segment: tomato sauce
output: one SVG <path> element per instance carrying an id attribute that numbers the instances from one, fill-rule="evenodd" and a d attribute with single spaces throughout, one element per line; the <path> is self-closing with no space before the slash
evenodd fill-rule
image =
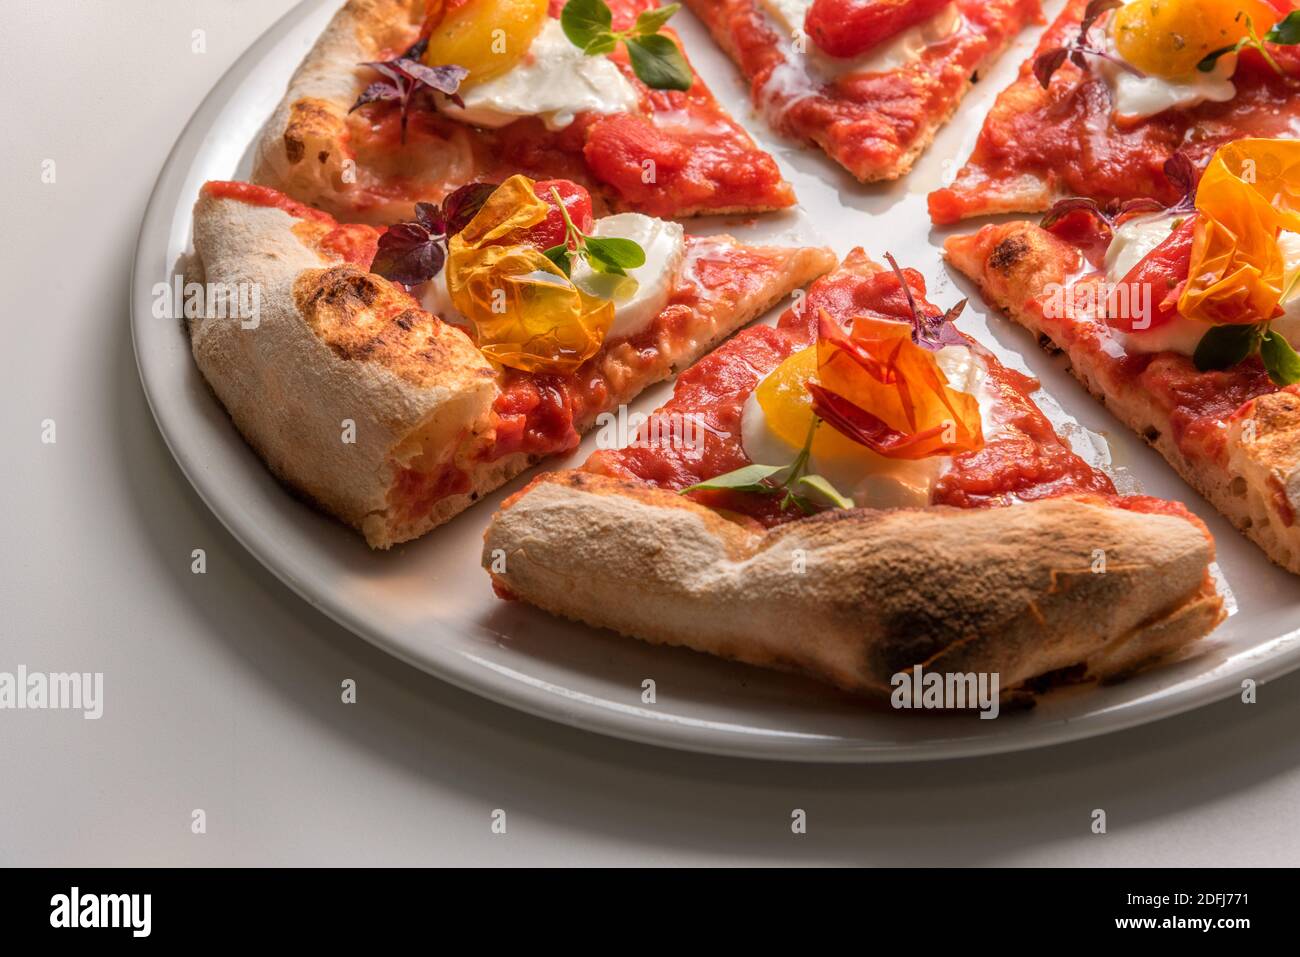
<path id="1" fill-rule="evenodd" d="M 932 221 L 945 225 L 984 212 L 985 191 L 1013 192 L 1016 181 L 1027 174 L 1045 178 L 1052 194 L 1089 196 L 1102 202 L 1149 196 L 1169 205 L 1182 198 L 1163 172 L 1164 163 L 1176 152 L 1185 152 L 1198 168 L 1204 168 L 1215 151 L 1225 143 L 1248 136 L 1293 138 L 1300 129 L 1300 50 L 1294 47 L 1270 47 L 1270 52 L 1289 76 L 1281 77 L 1253 50 L 1243 52 L 1233 79 L 1238 95 L 1224 103 L 1205 102 L 1189 109 L 1171 109 L 1121 128 L 1113 121 L 1109 88 L 1093 69 L 1084 70 L 1067 61 L 1053 77 L 1048 91 L 1043 91 L 1032 72 L 1033 57 L 1022 66 L 1018 80 L 1001 95 L 986 120 L 971 158 L 952 187 L 935 191 L 928 199 Z M 1073 0 L 1043 38 L 1037 52 L 1061 46 L 1075 37 L 1087 0 Z"/>
<path id="2" fill-rule="evenodd" d="M 742 446 L 741 417 L 745 402 L 761 380 L 790 355 L 814 343 L 817 314 L 823 310 L 842 323 L 860 314 L 902 320 L 909 315 L 906 297 L 892 272 L 864 274 L 852 270 L 866 259 L 856 250 L 840 270 L 814 283 L 800 304 L 784 313 L 775 327 L 761 326 L 748 329 L 680 375 L 673 396 L 641 431 L 642 441 L 633 447 L 597 452 L 584 467 L 593 472 L 639 480 L 661 488 L 677 490 L 751 464 Z M 934 490 L 933 503 L 966 507 L 995 506 L 1065 494 L 1115 495 L 1111 480 L 1082 460 L 1060 439 L 1029 397 L 1037 381 L 1003 367 L 994 357 L 981 351 L 999 396 L 997 423 L 986 423 L 986 444 L 980 451 L 958 454 Z M 725 490 L 706 490 L 689 493 L 699 503 L 748 516 L 768 526 L 801 517 L 799 510 L 780 510 L 778 497 Z M 645 442 L 656 428 L 661 436 L 670 432 L 673 420 L 700 422 L 695 443 Z M 921 308 L 936 316 L 940 311 L 925 301 L 925 280 L 912 269 L 904 272 Z"/>
<path id="3" fill-rule="evenodd" d="M 608 205 L 665 217 L 710 211 L 781 208 L 793 205 L 795 197 L 772 158 L 723 110 L 698 75 L 687 92 L 651 90 L 634 75 L 623 46 L 610 56 L 641 96 L 641 111 L 630 114 L 581 113 L 569 126 L 552 133 L 537 118 L 525 117 L 497 130 L 478 130 L 427 109 L 412 109 L 403 145 L 398 109 L 389 102 L 363 107 L 348 117 L 348 140 L 365 180 L 351 196 L 363 205 L 378 206 L 401 199 L 437 200 L 456 187 L 477 180 L 500 181 L 518 172 L 536 179 L 568 178 L 601 194 Z M 657 6 L 655 0 L 610 0 L 614 30 L 630 28 L 639 12 Z M 551 0 L 552 17 L 565 4 Z M 659 32 L 677 39 L 671 28 Z M 400 49 L 382 55 L 399 56 Z"/>
<path id="4" fill-rule="evenodd" d="M 980 63 L 1041 12 L 1039 0 L 956 0 L 963 24 L 952 36 L 928 47 L 916 61 L 894 70 L 824 79 L 791 51 L 790 38 L 773 23 L 757 0 L 694 0 L 691 6 L 735 60 L 750 83 L 752 99 L 786 135 L 822 145 L 830 155 L 861 179 L 899 162 L 931 125 L 947 116 Z"/>
<path id="5" fill-rule="evenodd" d="M 293 227 L 295 234 L 307 245 L 318 250 L 327 257 L 356 265 L 367 269 L 374 258 L 382 230 L 362 224 L 339 224 L 327 213 L 296 201 L 275 189 L 250 183 L 226 181 L 208 181 L 202 188 L 202 194 L 217 198 L 224 198 L 264 207 L 279 209 L 303 221 Z"/>

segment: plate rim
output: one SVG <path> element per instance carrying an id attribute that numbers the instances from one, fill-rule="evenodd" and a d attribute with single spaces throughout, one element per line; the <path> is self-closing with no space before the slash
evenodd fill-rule
<path id="1" fill-rule="evenodd" d="M 1186 689 L 1169 691 L 1150 700 L 1127 702 L 1080 719 L 1063 718 L 1022 726 L 995 736 L 875 743 L 832 735 L 806 734 L 690 720 L 525 680 L 526 675 L 473 659 L 463 653 L 443 651 L 434 642 L 423 657 L 370 627 L 346 604 L 312 582 L 295 561 L 292 553 L 255 534 L 257 528 L 223 495 L 219 477 L 202 470 L 184 435 L 191 423 L 169 403 L 151 366 L 145 317 L 151 318 L 152 275 L 144 264 L 160 259 L 166 264 L 169 228 L 188 199 L 176 181 L 187 149 L 203 139 L 211 119 L 243 76 L 286 34 L 306 9 L 337 5 L 338 0 L 299 0 L 239 54 L 195 108 L 164 159 L 141 219 L 129 277 L 130 332 L 139 380 L 153 419 L 172 458 L 207 508 L 250 555 L 308 604 L 361 639 L 413 667 L 494 703 L 577 729 L 656 746 L 729 757 L 819 763 L 885 763 L 942 760 L 1038 749 L 1111 733 L 1168 718 L 1231 696 L 1246 676 L 1265 682 L 1300 667 L 1300 628 L 1274 637 L 1265 644 L 1284 647 L 1251 655 L 1252 667 L 1236 666 Z M 245 444 L 226 416 L 229 440 Z M 456 635 L 459 630 L 439 621 L 436 631 Z M 192 228 L 192 214 L 184 214 L 186 229 Z"/>

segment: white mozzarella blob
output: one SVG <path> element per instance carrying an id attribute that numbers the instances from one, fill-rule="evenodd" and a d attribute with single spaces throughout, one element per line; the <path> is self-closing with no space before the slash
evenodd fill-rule
<path id="1" fill-rule="evenodd" d="M 918 60 L 929 46 L 947 39 L 956 33 L 962 25 L 962 18 L 956 2 L 949 3 L 933 16 L 888 38 L 857 57 L 845 58 L 832 57 L 820 50 L 804 33 L 805 17 L 814 0 L 761 0 L 763 7 L 787 37 L 800 39 L 804 48 L 803 54 L 809 68 L 822 78 L 828 80 L 847 75 L 888 72 Z"/>
<path id="2" fill-rule="evenodd" d="M 423 309 L 446 322 L 458 325 L 465 325 L 464 319 L 452 303 L 447 286 L 446 272 L 443 268 L 431 279 L 411 289 Z"/>
<path id="3" fill-rule="evenodd" d="M 627 299 L 615 299 L 615 316 L 606 340 L 622 339 L 635 335 L 649 327 L 666 306 L 682 264 L 685 252 L 684 230 L 680 224 L 637 213 L 622 213 L 597 219 L 590 235 L 605 238 L 619 237 L 632 240 L 639 244 L 646 254 L 646 263 L 627 272 L 637 283 L 635 290 Z M 583 273 L 590 273 L 590 267 L 583 261 L 574 266 L 574 278 L 579 279 Z"/>
<path id="4" fill-rule="evenodd" d="M 1236 88 L 1231 79 L 1236 69 L 1238 56 L 1234 53 L 1220 56 L 1211 72 L 1205 74 L 1196 69 L 1186 76 L 1170 79 L 1147 75 L 1137 76 L 1115 63 L 1105 59 L 1091 58 L 1100 75 L 1109 87 L 1115 114 L 1121 119 L 1136 120 L 1156 115 L 1170 109 L 1187 109 L 1204 102 L 1227 102 L 1236 96 Z M 1108 26 L 1104 32 L 1104 51 L 1121 60 L 1111 30 Z"/>
<path id="5" fill-rule="evenodd" d="M 879 455 L 865 447 L 847 440 L 835 443 L 836 455 L 815 448 L 809 460 L 809 472 L 826 477 L 835 488 L 852 499 L 857 506 L 867 508 L 921 507 L 929 504 L 933 486 L 952 464 L 948 456 L 931 456 L 916 460 L 895 459 Z M 995 398 L 993 390 L 986 385 L 987 369 L 982 359 L 966 346 L 948 346 L 937 352 L 937 361 L 953 389 L 974 394 L 979 401 L 982 425 L 987 436 L 989 423 L 995 421 Z M 751 461 L 758 464 L 780 465 L 792 461 L 799 451 L 771 429 L 755 392 L 750 395 L 742 408 L 741 431 L 743 449 Z"/>
<path id="6" fill-rule="evenodd" d="M 1180 217 L 1176 215 L 1156 214 L 1149 216 L 1135 217 L 1116 229 L 1104 262 L 1108 284 L 1117 284 L 1144 258 L 1167 237 Z M 1168 322 L 1149 330 L 1130 333 L 1111 328 L 1112 336 L 1129 352 L 1157 352 L 1170 351 L 1192 356 L 1202 336 L 1212 327 L 1212 323 L 1184 318 L 1180 315 Z M 1285 314 L 1272 321 L 1272 328 L 1300 349 L 1300 286 L 1296 287 L 1282 304 Z M 1284 256 L 1286 277 L 1291 277 L 1300 266 L 1300 234 L 1284 232 L 1277 237 Z"/>
<path id="7" fill-rule="evenodd" d="M 638 93 L 616 65 L 605 55 L 588 56 L 567 39 L 558 20 L 550 18 L 532 44 L 524 60 L 507 73 L 472 87 L 462 94 L 465 107 L 458 107 L 445 97 L 438 96 L 440 112 L 454 119 L 484 128 L 501 128 L 525 116 L 539 116 L 548 130 L 555 131 L 570 126 L 578 112 L 588 111 L 605 114 L 635 111 L 639 103 Z"/>

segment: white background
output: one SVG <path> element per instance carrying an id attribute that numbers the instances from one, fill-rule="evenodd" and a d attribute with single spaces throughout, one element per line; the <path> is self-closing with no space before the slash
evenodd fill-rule
<path id="1" fill-rule="evenodd" d="M 140 391 L 127 327 L 127 279 L 139 218 L 166 151 L 203 95 L 248 43 L 292 4 L 287 0 L 29 0 L 8 5 L 0 45 L 5 137 L 0 154 L 5 216 L 0 231 L 6 356 L 2 387 L 6 526 L 0 556 L 0 670 L 103 671 L 106 705 L 99 722 L 72 712 L 0 711 L 0 864 L 706 864 L 710 863 L 1029 864 L 1291 864 L 1300 845 L 1300 675 L 1267 684 L 1253 707 L 1231 701 L 1137 730 L 1030 754 L 927 765 L 850 768 L 765 764 L 669 752 L 565 729 L 486 703 L 391 660 L 315 612 L 242 552 L 189 488 L 161 441 Z M 358 704 L 339 702 L 342 679 L 358 681 Z M 191 575 L 190 552 L 206 548 L 208 573 Z M 1090 833 L 1093 808 L 1107 810 L 1108 834 Z M 808 812 L 808 834 L 790 833 L 793 808 Z M 57 444 L 40 443 L 41 421 L 57 420 Z M 207 834 L 191 834 L 191 812 L 206 811 Z M 491 833 L 491 813 L 506 810 L 508 833 Z M 195 28 L 206 30 L 206 53 L 190 51 Z M 57 182 L 41 183 L 41 164 L 57 163 Z"/>

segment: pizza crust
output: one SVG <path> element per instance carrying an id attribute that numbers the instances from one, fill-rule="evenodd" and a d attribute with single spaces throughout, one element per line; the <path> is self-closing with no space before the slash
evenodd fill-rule
<path id="1" fill-rule="evenodd" d="M 300 201 L 326 211 L 343 221 L 383 224 L 406 219 L 415 201 L 439 202 L 456 187 L 500 174 L 492 145 L 478 142 L 479 134 L 469 126 L 451 122 L 444 139 L 384 156 L 384 169 L 369 169 L 365 159 L 357 159 L 349 131 L 348 112 L 373 76 L 360 64 L 388 58 L 401 52 L 414 40 L 424 19 L 425 0 L 348 0 L 327 26 L 292 77 L 285 95 L 258 136 L 252 182 L 278 189 Z M 731 205 L 688 205 L 679 197 L 671 212 L 672 218 L 766 212 L 794 205 L 794 191 L 778 174 L 778 180 L 765 198 Z M 567 162 L 550 171 L 527 170 L 536 178 L 570 178 L 591 190 L 597 213 L 626 211 L 657 212 L 622 199 L 613 188 L 585 173 L 582 163 Z M 741 158 L 750 164 L 759 156 L 776 171 L 774 160 L 759 150 L 746 131 L 728 117 L 729 134 L 742 139 L 751 153 Z M 713 102 L 712 94 L 697 75 L 695 89 Z M 504 175 L 525 171 L 512 165 Z M 681 111 L 661 107 L 672 117 Z"/>
<path id="2" fill-rule="evenodd" d="M 1300 396 L 1288 388 L 1249 401 L 1232 416 L 1227 429 L 1225 458 L 1222 462 L 1187 457 L 1176 441 L 1167 414 L 1144 389 L 1109 387 L 1101 368 L 1088 351 L 1053 338 L 1037 303 L 1044 288 L 1052 284 L 1064 286 L 1079 268 L 1080 254 L 1074 247 L 1033 224 L 1024 221 L 986 226 L 976 234 L 952 237 L 944 244 L 947 259 L 978 284 L 986 298 L 1027 329 L 1067 354 L 1072 372 L 1112 413 L 1157 449 L 1185 480 L 1282 567 L 1300 575 L 1300 528 L 1294 521 L 1300 509 Z"/>
<path id="3" fill-rule="evenodd" d="M 570 471 L 540 477 L 504 504 L 484 535 L 483 563 L 500 594 L 520 598 L 556 614 L 654 643 L 682 646 L 749 664 L 808 674 L 853 692 L 888 696 L 891 676 L 919 664 L 931 672 L 998 672 L 1003 694 L 1068 668 L 1078 677 L 1106 679 L 1122 676 L 1203 636 L 1223 618 L 1222 603 L 1206 573 L 1214 547 L 1200 523 L 1176 515 L 1127 511 L 1099 500 L 1059 498 L 996 509 L 845 510 L 827 512 L 768 530 L 728 519 L 673 492 L 601 475 Z M 1095 573 L 1098 550 L 1105 555 L 1105 572 Z"/>
<path id="4" fill-rule="evenodd" d="M 259 290 L 260 310 L 256 327 L 246 329 L 239 319 L 198 318 L 188 321 L 195 362 L 245 438 L 280 479 L 305 498 L 363 533 L 371 547 L 382 548 L 423 535 L 538 461 L 540 456 L 518 453 L 487 462 L 478 455 L 494 436 L 493 402 L 501 394 L 500 375 L 463 331 L 423 311 L 393 284 L 354 265 L 326 260 L 294 231 L 303 221 L 280 209 L 204 193 L 195 207 L 193 264 L 206 283 L 226 285 L 251 283 Z M 601 354 L 594 369 L 612 383 L 606 403 L 573 424 L 580 433 L 590 428 L 601 411 L 611 411 L 709 350 L 720 341 L 835 264 L 835 254 L 820 248 L 742 247 L 752 268 L 764 267 L 763 278 L 695 319 L 694 336 L 676 353 L 632 368 L 617 343 Z M 464 473 L 468 487 L 412 514 L 399 495 L 404 470 L 432 478 L 450 467 Z M 740 244 L 728 236 L 708 238 L 714 248 Z"/>

